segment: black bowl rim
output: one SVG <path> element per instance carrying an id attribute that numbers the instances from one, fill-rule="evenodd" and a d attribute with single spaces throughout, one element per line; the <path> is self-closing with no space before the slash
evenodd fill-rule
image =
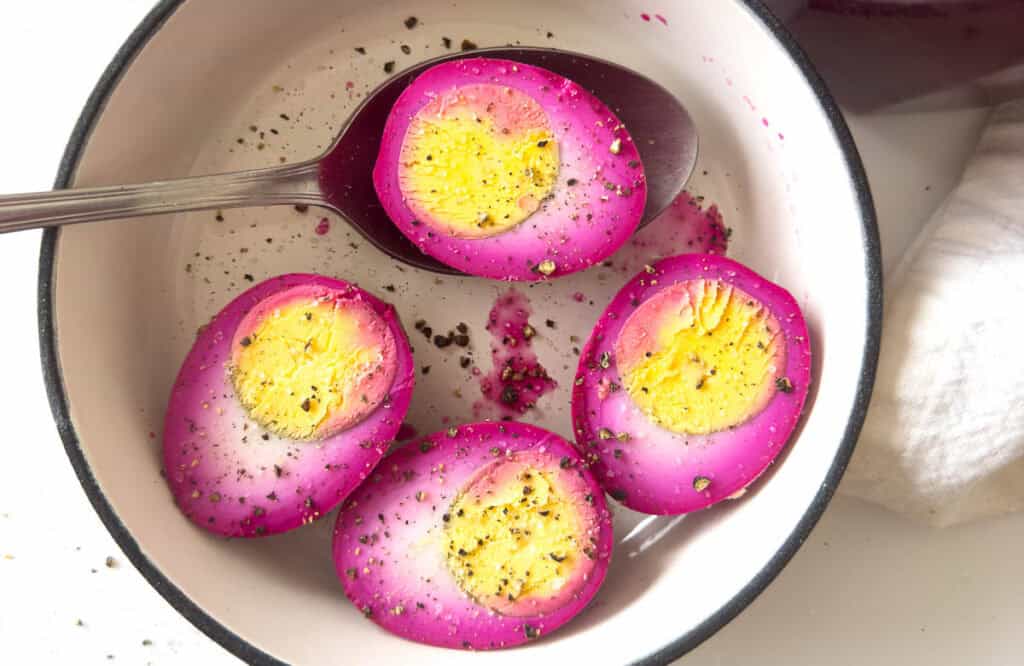
<path id="1" fill-rule="evenodd" d="M 868 409 L 880 348 L 882 312 L 882 283 L 881 248 L 873 200 L 859 153 L 843 116 L 819 74 L 785 27 L 760 0 L 739 0 L 788 53 L 810 85 L 829 120 L 833 132 L 842 149 L 861 215 L 868 291 L 866 342 L 856 394 L 838 452 L 817 494 L 788 538 L 759 572 L 740 591 L 712 615 L 671 642 L 633 662 L 648 665 L 665 664 L 694 649 L 738 615 L 774 580 L 807 538 L 827 506 L 850 460 Z M 245 663 L 276 666 L 286 663 L 258 648 L 213 618 L 172 582 L 148 558 L 101 491 L 81 448 L 70 416 L 59 358 L 54 306 L 54 265 L 59 229 L 46 229 L 41 242 L 37 298 L 41 364 L 52 414 L 72 466 L 95 511 L 126 556 L 157 592 L 193 625 Z M 55 190 L 68 187 L 93 128 L 114 89 L 141 49 L 185 0 L 160 0 L 129 36 L 102 75 L 86 103 L 65 149 L 55 182 Z"/>

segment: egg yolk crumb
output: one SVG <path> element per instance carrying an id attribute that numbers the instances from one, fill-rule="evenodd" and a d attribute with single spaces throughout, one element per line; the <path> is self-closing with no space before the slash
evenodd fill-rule
<path id="1" fill-rule="evenodd" d="M 593 555 L 580 508 L 561 490 L 554 474 L 531 465 L 505 461 L 495 469 L 484 469 L 453 502 L 445 517 L 446 554 L 448 567 L 461 589 L 482 604 L 508 615 L 531 614 L 530 600 L 541 601 L 568 592 L 580 581 L 580 569 L 586 569 Z"/>
<path id="2" fill-rule="evenodd" d="M 785 340 L 777 320 L 765 306 L 737 288 L 720 281 L 699 279 L 679 283 L 663 290 L 640 305 L 628 318 L 615 345 L 616 364 L 624 387 L 636 405 L 657 424 L 674 432 L 686 434 L 708 434 L 737 426 L 760 412 L 776 392 L 778 374 L 785 367 Z"/>
<path id="3" fill-rule="evenodd" d="M 518 225 L 539 209 L 554 187 L 559 173 L 559 149 L 544 111 L 532 97 L 514 88 L 489 84 L 478 84 L 462 87 L 440 96 L 422 108 L 409 125 L 402 144 L 399 183 L 407 204 L 419 220 L 452 236 L 462 238 L 483 238 L 505 232 Z"/>
<path id="4" fill-rule="evenodd" d="M 386 323 L 364 304 L 328 298 L 312 299 L 307 297 L 291 299 L 246 318 L 239 327 L 233 342 L 231 374 L 238 399 L 260 425 L 273 432 L 292 439 L 314 439 L 329 435 L 359 422 L 382 401 L 390 387 L 396 371 L 394 338 Z"/>

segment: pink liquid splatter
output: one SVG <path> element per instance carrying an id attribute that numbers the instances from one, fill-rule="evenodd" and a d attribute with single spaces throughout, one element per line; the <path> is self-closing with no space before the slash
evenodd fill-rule
<path id="1" fill-rule="evenodd" d="M 395 437 L 395 442 L 404 442 L 415 438 L 418 436 L 418 432 L 416 428 L 410 424 L 404 422 L 400 427 L 398 432 Z"/>
<path id="2" fill-rule="evenodd" d="M 778 137 L 780 141 L 785 140 L 785 136 L 782 132 L 778 132 Z"/>
<path id="3" fill-rule="evenodd" d="M 768 127 L 770 126 L 770 122 L 769 121 L 766 117 L 762 117 L 762 123 L 764 127 Z"/>
<path id="4" fill-rule="evenodd" d="M 668 23 L 667 19 L 663 16 L 659 14 L 656 14 L 655 16 L 659 22 L 660 21 L 663 25 L 667 26 L 669 24 Z"/>
<path id="5" fill-rule="evenodd" d="M 572 297 L 577 302 L 581 302 L 585 299 L 585 295 L 581 292 L 575 292 Z"/>
<path id="6" fill-rule="evenodd" d="M 612 259 L 613 265 L 626 274 L 636 273 L 644 266 L 665 257 L 686 253 L 726 254 L 731 231 L 727 229 L 717 205 L 711 204 L 704 208 L 702 198 L 683 192 L 673 202 L 670 207 L 640 231 Z"/>
<path id="7" fill-rule="evenodd" d="M 651 19 L 650 15 L 642 12 L 641 17 L 643 21 L 649 22 Z"/>
<path id="8" fill-rule="evenodd" d="M 746 95 L 745 94 L 742 98 L 745 103 L 747 104 L 751 111 L 755 111 L 756 107 L 750 98 Z"/>
<path id="9" fill-rule="evenodd" d="M 327 217 L 321 219 L 315 228 L 315 233 L 321 236 L 325 235 L 329 232 L 330 228 L 330 223 Z"/>
<path id="10" fill-rule="evenodd" d="M 556 388 L 557 384 L 539 362 L 531 347 L 533 337 L 538 333 L 528 320 L 532 311 L 527 297 L 513 288 L 498 297 L 490 313 L 486 328 L 491 334 L 492 371 L 480 378 L 481 391 L 486 400 L 497 407 L 502 415 L 510 417 L 522 415 L 535 406 L 540 397 Z M 474 405 L 474 413 L 482 412 L 483 405 Z"/>

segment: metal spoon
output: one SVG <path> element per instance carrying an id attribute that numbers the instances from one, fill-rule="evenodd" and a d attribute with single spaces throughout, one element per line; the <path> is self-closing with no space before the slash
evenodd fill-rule
<path id="1" fill-rule="evenodd" d="M 431 59 L 398 74 L 377 88 L 357 109 L 326 152 L 313 160 L 270 168 L 131 185 L 61 190 L 42 193 L 0 196 L 0 233 L 138 216 L 275 204 L 301 204 L 323 206 L 340 214 L 372 244 L 398 261 L 437 273 L 456 274 L 460 273 L 424 254 L 394 227 L 377 200 L 371 177 L 387 115 L 400 94 L 417 74 L 440 62 L 458 58 L 479 57 L 505 58 L 550 69 L 590 90 L 619 116 L 635 140 L 645 167 L 649 195 L 642 224 L 646 224 L 667 207 L 684 186 L 696 163 L 697 135 L 690 116 L 677 99 L 657 83 L 622 66 L 585 55 L 547 48 L 518 47 L 481 49 Z"/>

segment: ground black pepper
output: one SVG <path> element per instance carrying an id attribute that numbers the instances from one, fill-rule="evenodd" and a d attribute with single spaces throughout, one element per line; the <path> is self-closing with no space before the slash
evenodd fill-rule
<path id="1" fill-rule="evenodd" d="M 514 405 L 518 400 L 518 392 L 513 386 L 505 386 L 502 390 L 500 397 L 501 402 L 508 405 Z"/>

